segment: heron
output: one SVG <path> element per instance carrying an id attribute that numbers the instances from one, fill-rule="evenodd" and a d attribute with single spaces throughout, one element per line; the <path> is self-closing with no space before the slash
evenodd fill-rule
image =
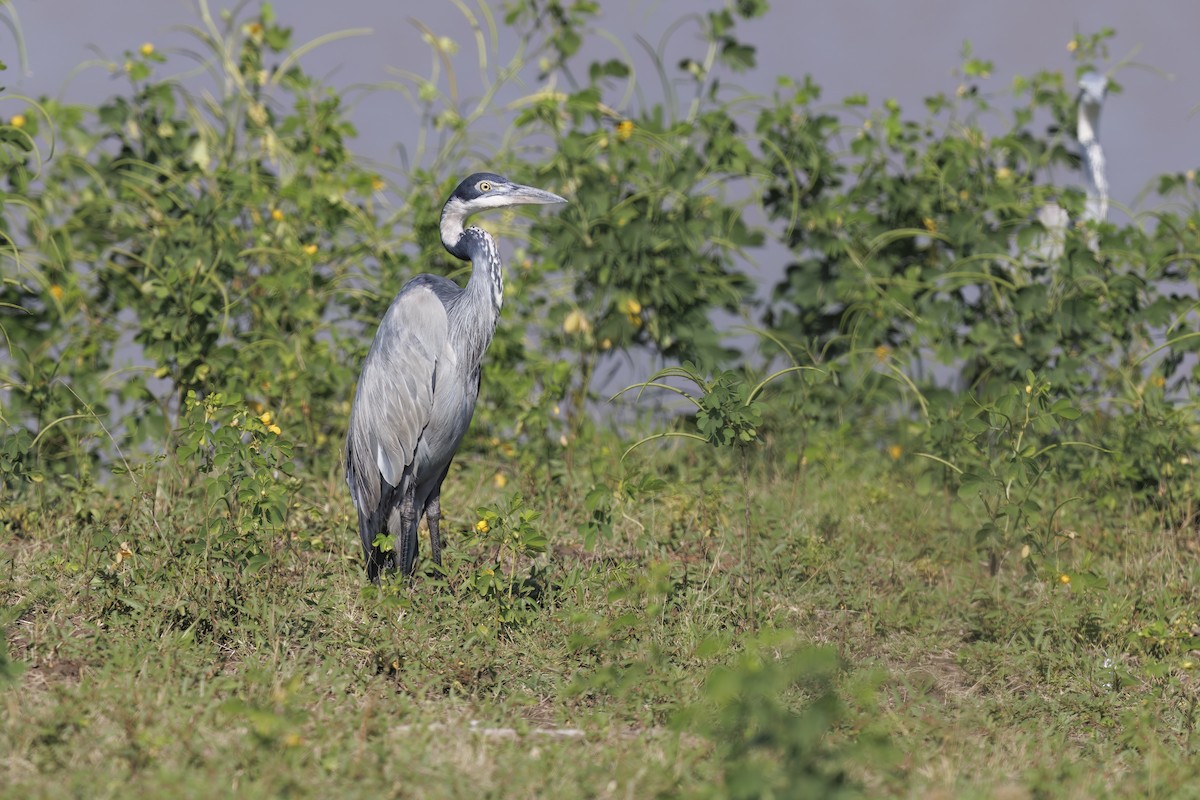
<path id="1" fill-rule="evenodd" d="M 430 557 L 441 566 L 440 495 L 450 464 L 470 424 L 479 392 L 482 358 L 492 339 L 503 303 L 504 271 L 494 238 L 480 227 L 463 227 L 468 217 L 479 212 L 524 204 L 558 204 L 568 202 L 557 194 L 512 182 L 497 174 L 482 172 L 469 175 L 455 188 L 442 209 L 439 228 L 443 246 L 453 257 L 472 263 L 471 274 L 464 288 L 443 275 L 421 274 L 409 280 L 397 294 L 382 319 L 362 367 L 353 402 L 345 450 L 347 481 L 356 509 L 368 578 L 377 584 L 383 571 L 412 575 L 418 548 L 418 524 L 425 517 L 430 535 Z M 376 542 L 380 534 L 391 536 L 391 546 Z"/>
<path id="2" fill-rule="evenodd" d="M 1076 138 L 1082 149 L 1086 186 L 1085 206 L 1081 222 L 1104 222 L 1107 217 L 1109 202 L 1109 187 L 1106 175 L 1106 162 L 1099 138 L 1099 117 L 1108 87 L 1108 77 L 1090 70 L 1080 77 L 1079 86 Z M 1037 218 L 1046 231 L 1035 238 L 1032 251 L 1040 262 L 1056 262 L 1065 252 L 1066 231 L 1070 216 L 1055 200 L 1051 200 L 1038 210 Z M 1098 248 L 1095 236 L 1089 233 L 1087 239 L 1088 247 L 1094 251 Z"/>
<path id="3" fill-rule="evenodd" d="M 1106 76 L 1090 70 L 1080 78 L 1080 89 L 1076 137 L 1082 147 L 1087 185 L 1087 192 L 1083 221 L 1102 222 L 1106 220 L 1109 202 L 1109 191 L 1104 153 L 1098 137 L 1100 112 L 1107 92 L 1108 80 Z"/>

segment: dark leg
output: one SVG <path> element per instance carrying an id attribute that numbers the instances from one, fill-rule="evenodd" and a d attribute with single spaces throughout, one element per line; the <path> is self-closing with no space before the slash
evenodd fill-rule
<path id="1" fill-rule="evenodd" d="M 440 567 L 442 563 L 441 556 L 440 521 L 440 485 L 431 495 L 426 504 L 425 513 L 430 535 L 431 555 L 434 564 Z"/>
<path id="2" fill-rule="evenodd" d="M 442 546 L 440 534 L 440 491 L 450 466 L 446 466 L 425 503 L 424 513 L 429 527 L 432 560 L 438 567 L 442 566 L 441 554 Z"/>
<path id="3" fill-rule="evenodd" d="M 418 548 L 417 530 L 419 519 L 418 511 L 415 507 L 415 498 L 411 482 L 407 482 L 401 502 L 389 518 L 389 530 L 399 542 L 399 561 L 398 566 L 404 576 L 410 576 L 413 571 Z"/>

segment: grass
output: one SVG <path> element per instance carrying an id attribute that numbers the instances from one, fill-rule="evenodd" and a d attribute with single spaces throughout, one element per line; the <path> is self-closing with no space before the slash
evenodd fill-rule
<path id="1" fill-rule="evenodd" d="M 612 535 L 587 548 L 589 473 L 612 476 L 611 456 L 551 482 L 540 468 L 507 465 L 517 487 L 494 488 L 495 461 L 464 456 L 447 483 L 448 576 L 424 575 L 411 586 L 365 587 L 346 491 L 336 476 L 302 478 L 279 530 L 251 532 L 270 558 L 254 573 L 225 562 L 206 539 L 204 503 L 183 486 L 141 495 L 116 486 L 30 500 L 7 510 L 0 579 L 9 656 L 26 667 L 0 690 L 0 794 L 11 797 L 241 796 L 566 797 L 755 796 L 756 780 L 775 783 L 776 796 L 831 796 L 834 790 L 895 797 L 1182 797 L 1200 795 L 1195 783 L 1196 659 L 1190 651 L 1200 630 L 1195 532 L 1165 529 L 1149 511 L 1110 515 L 1078 502 L 1062 512 L 1058 548 L 1033 570 L 1013 551 L 995 579 L 972 543 L 976 511 L 946 494 L 914 491 L 917 464 L 866 448 L 831 447 L 799 473 L 765 450 L 754 450 L 750 562 L 743 561 L 741 488 L 733 458 L 693 445 L 641 448 L 629 464 L 665 481 L 616 503 Z M 533 576 L 537 587 L 526 606 L 504 606 L 509 580 L 501 570 L 499 594 L 477 591 L 471 581 L 493 560 L 489 548 L 471 539 L 476 506 L 503 503 L 518 487 L 550 543 L 544 556 L 514 563 L 516 580 Z M 753 585 L 755 617 L 749 620 L 746 587 Z"/>

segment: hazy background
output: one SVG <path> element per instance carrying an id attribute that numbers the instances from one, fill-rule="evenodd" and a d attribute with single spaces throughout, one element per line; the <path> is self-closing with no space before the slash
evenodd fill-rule
<path id="1" fill-rule="evenodd" d="M 1092 33 L 1107 25 L 1118 30 L 1110 54 L 1114 63 L 1137 50 L 1136 60 L 1162 71 L 1128 67 L 1115 76 L 1125 90 L 1107 100 L 1100 133 L 1107 154 L 1116 222 L 1121 221 L 1120 206 L 1132 204 L 1151 176 L 1198 166 L 1196 140 L 1200 122 L 1193 113 L 1200 101 L 1200 4 L 1192 0 L 1163 0 L 1149 4 L 1115 0 L 975 2 L 928 0 L 789 2 L 776 0 L 766 18 L 740 27 L 740 37 L 758 47 L 759 69 L 732 79 L 750 91 L 770 94 L 776 75 L 813 76 L 831 103 L 850 93 L 867 92 L 874 107 L 888 96 L 899 100 L 910 117 L 924 116 L 918 102 L 928 93 L 953 90 L 963 41 L 971 40 L 977 56 L 995 61 L 995 72 L 983 89 L 1003 93 L 1015 74 L 1029 74 L 1039 68 L 1073 70 L 1066 44 L 1075 32 Z M 20 70 L 9 33 L 0 30 L 0 50 L 11 68 L 3 79 L 11 92 L 54 95 L 91 105 L 128 85 L 99 66 L 74 71 L 80 64 L 101 55 L 113 60 L 149 41 L 171 58 L 164 72 L 182 71 L 189 62 L 172 56 L 173 48 L 192 47 L 194 41 L 177 27 L 198 21 L 194 0 L 17 0 L 15 5 L 29 50 L 30 71 Z M 411 18 L 463 44 L 455 62 L 464 98 L 478 92 L 478 73 L 468 25 L 454 3 L 389 0 L 340 0 L 333 2 L 278 0 L 274 5 L 281 21 L 294 27 L 296 43 L 339 29 L 370 27 L 371 34 L 324 45 L 302 60 L 307 70 L 342 88 L 397 79 L 396 69 L 428 75 L 432 58 Z M 637 57 L 646 101 L 660 100 L 659 83 L 634 38 L 637 33 L 657 44 L 670 23 L 690 10 L 722 7 L 722 2 L 642 2 L 602 0 L 600 23 Z M 417 132 L 412 108 L 399 93 L 385 92 L 356 96 L 353 114 L 361 138 L 351 146 L 361 155 L 399 166 L 398 144 L 411 147 Z M 703 54 L 693 26 L 675 34 L 671 54 Z M 510 57 L 516 42 L 501 26 L 500 62 Z M 579 62 L 616 53 L 584 52 Z M 503 2 L 485 3 L 501 19 Z M 229 5 L 213 0 L 213 13 Z M 1062 175 L 1060 181 L 1079 181 L 1079 176 Z"/>

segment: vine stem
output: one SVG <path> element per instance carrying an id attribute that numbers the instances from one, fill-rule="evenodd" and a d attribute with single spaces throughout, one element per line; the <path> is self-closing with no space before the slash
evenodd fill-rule
<path id="1" fill-rule="evenodd" d="M 750 501 L 749 469 L 748 464 L 749 460 L 748 447 L 744 444 L 739 444 L 738 448 L 741 455 L 741 473 L 744 514 L 743 525 L 742 548 L 743 554 L 742 558 L 743 568 L 748 569 L 747 588 L 747 607 L 750 625 L 752 632 L 757 630 L 754 566 L 751 562 L 752 551 L 750 537 L 751 514 Z"/>

